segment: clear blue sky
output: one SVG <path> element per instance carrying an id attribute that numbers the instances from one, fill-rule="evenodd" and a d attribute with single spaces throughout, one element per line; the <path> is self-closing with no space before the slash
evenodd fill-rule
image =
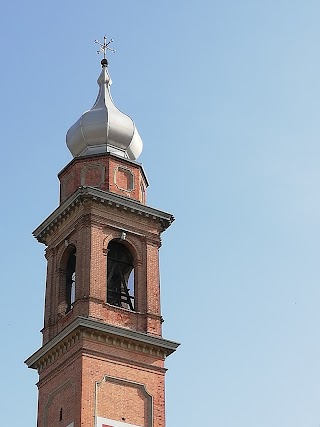
<path id="1" fill-rule="evenodd" d="M 45 279 L 44 247 L 32 238 L 31 233 L 58 205 L 58 183 L 56 175 L 72 158 L 65 145 L 65 134 L 70 126 L 95 100 L 100 67 L 94 40 L 106 34 L 114 39 L 117 53 L 110 56 L 110 72 L 113 80 L 112 95 L 118 107 L 133 117 L 144 142 L 144 151 L 140 157 L 150 181 L 148 204 L 173 213 L 177 221 L 164 235 L 161 253 L 161 278 L 164 337 L 182 342 L 178 351 L 167 360 L 167 427 L 193 427 L 197 425 L 220 427 L 320 427 L 320 120 L 320 2 L 309 0 L 129 1 L 119 0 L 13 1 L 2 3 L 0 18 L 1 80 L 1 225 L 1 312 L 2 342 L 1 351 L 0 426 L 35 426 L 37 404 L 36 373 L 27 369 L 23 361 L 40 346 Z"/>

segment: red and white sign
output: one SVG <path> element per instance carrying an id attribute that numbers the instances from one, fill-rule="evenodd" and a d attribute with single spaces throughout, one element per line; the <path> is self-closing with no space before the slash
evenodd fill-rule
<path id="1" fill-rule="evenodd" d="M 142 427 L 144 426 L 139 426 L 120 421 L 117 421 L 100 417 L 97 417 L 97 422 L 96 427 Z"/>

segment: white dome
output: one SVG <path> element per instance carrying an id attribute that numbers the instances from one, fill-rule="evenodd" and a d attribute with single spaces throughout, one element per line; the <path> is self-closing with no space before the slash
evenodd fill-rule
<path id="1" fill-rule="evenodd" d="M 110 86 L 112 82 L 107 67 L 107 61 L 102 59 L 102 70 L 98 79 L 99 91 L 96 102 L 91 109 L 83 114 L 75 124 L 71 126 L 67 133 L 66 138 L 67 145 L 73 156 L 76 157 L 110 152 L 135 161 L 142 152 L 143 143 L 136 127 L 132 119 L 128 116 L 117 109 L 112 100 L 110 92 Z"/>

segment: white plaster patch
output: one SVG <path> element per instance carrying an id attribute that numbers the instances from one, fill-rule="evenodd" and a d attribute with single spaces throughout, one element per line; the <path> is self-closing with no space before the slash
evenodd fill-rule
<path id="1" fill-rule="evenodd" d="M 139 426 L 122 422 L 117 421 L 100 417 L 97 417 L 97 422 L 96 427 L 141 427 L 143 426 Z"/>

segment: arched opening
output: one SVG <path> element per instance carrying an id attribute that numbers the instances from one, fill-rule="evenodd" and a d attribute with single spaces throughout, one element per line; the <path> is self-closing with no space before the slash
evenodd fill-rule
<path id="1" fill-rule="evenodd" d="M 75 301 L 76 276 L 76 250 L 77 249 L 73 248 L 69 255 L 67 262 L 66 273 L 66 284 L 65 282 L 66 290 L 66 312 L 70 311 Z"/>
<path id="2" fill-rule="evenodd" d="M 107 302 L 112 305 L 132 310 L 134 310 L 134 272 L 133 257 L 129 249 L 121 243 L 113 239 L 108 245 L 107 266 Z"/>

